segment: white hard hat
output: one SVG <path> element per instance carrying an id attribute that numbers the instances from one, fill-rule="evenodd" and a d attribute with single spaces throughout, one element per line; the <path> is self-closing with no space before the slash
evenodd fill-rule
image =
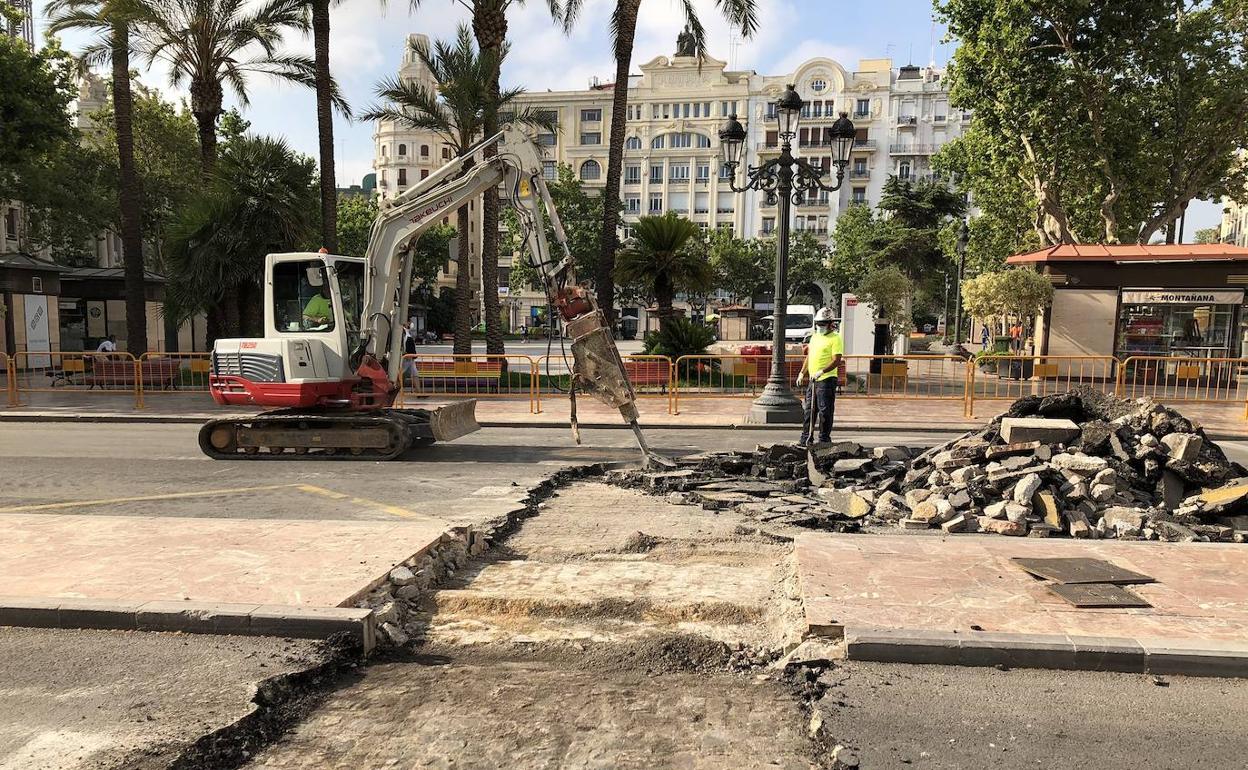
<path id="1" fill-rule="evenodd" d="M 830 308 L 823 307 L 814 315 L 814 323 L 818 323 L 825 322 L 829 323 L 835 320 Z"/>

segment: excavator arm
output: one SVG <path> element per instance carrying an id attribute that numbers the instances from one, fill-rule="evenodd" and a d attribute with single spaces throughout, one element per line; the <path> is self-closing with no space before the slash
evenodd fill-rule
<path id="1" fill-rule="evenodd" d="M 571 395 L 572 429 L 579 444 L 575 407 L 576 390 L 586 391 L 618 411 L 631 428 L 648 463 L 667 466 L 670 462 L 650 450 L 638 424 L 636 397 L 608 325 L 590 292 L 577 283 L 565 232 L 544 179 L 539 148 L 521 127 L 509 127 L 436 171 L 407 192 L 385 205 L 373 226 L 366 255 L 369 270 L 361 329 L 365 330 L 351 363 L 356 366 L 366 360 L 381 361 L 392 383 L 401 377 L 402 339 L 395 331 L 407 314 L 411 285 L 412 251 L 418 235 L 450 213 L 490 189 L 502 184 L 525 232 L 525 247 L 532 265 L 540 275 L 547 298 L 570 337 L 574 361 Z M 543 213 L 551 224 L 558 250 L 552 254 L 543 222 Z M 481 152 L 493 144 L 498 154 L 486 157 Z"/>

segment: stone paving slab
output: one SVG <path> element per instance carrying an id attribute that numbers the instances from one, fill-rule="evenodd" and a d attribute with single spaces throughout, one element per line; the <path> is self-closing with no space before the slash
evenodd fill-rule
<path id="1" fill-rule="evenodd" d="M 0 586 L 9 597 L 40 599 L 78 599 L 137 604 L 161 600 L 325 608 L 342 606 L 393 566 L 439 543 L 448 527 L 441 521 L 310 521 L 296 520 L 36 514 L 0 514 L 4 545 L 0 550 Z"/>
<path id="2" fill-rule="evenodd" d="M 1007 664 L 1059 668 L 1095 668 L 1180 673 L 1211 671 L 1248 675 L 1248 549 L 1234 544 L 1162 543 L 1012 539 L 993 536 L 854 536 L 808 533 L 796 539 L 796 557 L 808 632 L 847 639 L 850 658 L 877 660 L 985 665 Z M 1032 577 L 1009 561 L 1015 557 L 1096 557 L 1154 577 L 1159 582 L 1131 587 L 1153 607 L 1134 609 L 1078 609 L 1047 592 L 1047 582 Z"/>

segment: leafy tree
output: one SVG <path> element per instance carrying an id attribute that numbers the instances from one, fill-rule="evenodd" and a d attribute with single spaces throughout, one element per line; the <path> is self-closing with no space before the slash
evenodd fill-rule
<path id="1" fill-rule="evenodd" d="M 1194 242 L 1198 244 L 1212 244 L 1220 242 L 1220 228 L 1216 227 L 1198 229 L 1195 233 L 1194 238 Z"/>
<path id="2" fill-rule="evenodd" d="M 223 326 L 210 329 L 210 338 L 261 332 L 263 261 L 265 254 L 295 249 L 315 232 L 316 190 L 314 161 L 295 152 L 281 139 L 248 136 L 223 146 L 221 156 L 204 189 L 182 212 L 171 231 L 169 260 L 170 272 L 166 313 L 179 322 L 212 306 L 223 309 Z"/>
<path id="3" fill-rule="evenodd" d="M 853 292 L 868 274 L 874 261 L 875 251 L 873 246 L 880 224 L 870 207 L 864 204 L 850 206 L 837 218 L 832 236 L 832 248 L 830 258 L 830 267 L 834 288 L 838 293 Z"/>
<path id="4" fill-rule="evenodd" d="M 713 330 L 705 324 L 695 322 L 687 318 L 674 317 L 657 331 L 647 333 L 643 343 L 643 353 L 649 355 L 659 355 L 666 356 L 674 362 L 682 356 L 704 355 L 708 347 L 716 341 Z M 687 376 L 687 372 L 680 373 Z"/>
<path id="5" fill-rule="evenodd" d="M 715 228 L 708 233 L 706 240 L 707 259 L 714 273 L 714 286 L 726 291 L 739 301 L 749 300 L 765 290 L 770 279 L 767 264 L 774 264 L 774 245 L 757 239 L 746 240 L 735 237 L 729 228 Z"/>
<path id="6" fill-rule="evenodd" d="M 94 246 L 99 233 L 116 226 L 118 214 L 118 177 L 115 157 L 103 148 L 85 142 L 71 141 L 62 143 L 43 155 L 38 173 L 27 176 L 28 182 L 23 185 L 30 245 L 36 249 L 47 248 L 55 261 L 72 266 L 92 266 L 96 255 Z M 145 334 L 132 342 L 127 336 L 127 347 L 138 353 L 146 349 Z M 143 302 L 144 293 L 137 293 L 140 325 L 146 333 L 146 314 Z M 126 290 L 127 320 L 131 320 L 130 293 Z M 127 323 L 127 335 L 133 325 Z"/>
<path id="7" fill-rule="evenodd" d="M 564 230 L 578 280 L 592 279 L 595 274 L 598 257 L 599 230 L 603 214 L 603 196 L 588 193 L 572 166 L 559 163 L 556 179 L 547 181 L 548 189 Z M 514 211 L 509 208 L 502 211 L 502 218 L 507 234 L 504 246 L 513 254 L 519 252 L 522 258 L 512 262 L 510 286 L 517 289 L 528 284 L 540 289 L 541 284 L 536 272 L 529 266 L 523 229 Z M 548 218 L 543 217 L 547 241 L 556 250 L 554 229 Z"/>
<path id="8" fill-rule="evenodd" d="M 359 195 L 343 195 L 336 206 L 336 231 L 339 237 L 339 253 L 346 255 L 362 256 L 366 253 L 370 232 L 379 210 L 378 202 L 373 196 Z"/>
<path id="9" fill-rule="evenodd" d="M 0 81 L 6 84 L 0 91 L 0 177 L 0 199 L 22 199 L 22 182 L 36 168 L 41 157 L 61 144 L 74 140 L 74 130 L 69 120 L 68 107 L 75 94 L 71 68 L 53 51 L 32 52 L 21 40 L 0 34 Z"/>
<path id="10" fill-rule="evenodd" d="M 282 53 L 277 49 L 285 30 L 308 31 L 309 23 L 307 9 L 302 0 L 265 0 L 257 6 L 234 0 L 131 0 L 140 47 L 149 64 L 160 58 L 169 64 L 171 86 L 189 85 L 191 110 L 197 123 L 201 152 L 201 165 L 206 175 L 216 161 L 218 139 L 217 122 L 222 115 L 225 90 L 227 84 L 243 107 L 248 106 L 248 78 L 257 72 L 314 88 L 316 81 L 315 63 L 309 58 Z M 333 100 L 345 113 L 350 109 L 334 87 Z"/>
<path id="11" fill-rule="evenodd" d="M 614 289 L 615 259 L 619 245 L 617 231 L 621 207 L 619 197 L 623 160 L 631 63 L 637 23 L 642 0 L 617 0 L 609 24 L 616 66 L 608 145 L 608 163 L 604 194 L 606 205 L 600 233 L 600 261 L 595 279 L 598 302 L 610 323 L 615 321 Z M 758 25 L 755 0 L 717 0 L 716 4 L 731 25 L 741 30 L 744 37 L 751 37 Z M 693 3 L 688 0 L 682 0 L 681 6 L 686 20 L 685 33 L 693 53 L 700 61 L 706 56 L 706 34 Z M 565 0 L 561 15 L 566 32 L 571 30 L 579 13 L 585 4 L 585 0 Z M 553 10 L 559 0 L 550 0 Z"/>
<path id="12" fill-rule="evenodd" d="M 1173 224 L 1189 200 L 1243 194 L 1244 170 L 1235 165 L 1235 151 L 1248 143 L 1248 68 L 1242 66 L 1248 45 L 1245 3 L 1240 0 L 1209 3 L 1196 0 L 1060 0 L 1024 1 L 944 0 L 936 7 L 959 46 L 951 67 L 951 102 L 976 113 L 973 127 L 948 150 L 948 164 L 996 222 L 980 233 L 1004 240 L 1026 220 L 1016 205 L 993 212 L 992 203 L 1026 192 L 1030 224 L 1040 245 L 1080 242 L 1146 242 L 1163 227 L 1173 241 Z"/>
<path id="13" fill-rule="evenodd" d="M 970 316 L 985 321 L 1003 321 L 1008 317 L 1031 318 L 1043 311 L 1052 301 L 1054 289 L 1049 278 L 1028 268 L 1013 268 L 996 272 L 987 273 L 965 281 L 962 287 L 963 306 Z"/>
<path id="14" fill-rule="evenodd" d="M 454 42 L 436 41 L 431 51 L 427 46 L 414 43 L 412 49 L 430 71 L 438 87 L 436 92 L 419 83 L 389 78 L 377 83 L 376 94 L 385 104 L 371 107 L 359 116 L 361 120 L 386 120 L 411 129 L 432 131 L 451 147 L 457 157 L 466 157 L 484 128 L 483 104 L 493 101 L 489 87 L 490 74 L 497 65 L 494 53 L 478 51 L 469 28 L 461 24 Z M 460 237 L 458 242 L 456 297 L 460 302 L 456 312 L 454 351 L 457 355 L 471 353 L 471 335 L 472 291 L 469 266 L 469 237 Z M 505 115 L 508 122 L 541 127 L 550 131 L 553 127 L 548 115 L 527 109 L 508 109 Z M 462 234 L 470 233 L 468 205 L 464 204 L 457 212 L 457 231 Z M 513 87 L 501 93 L 497 107 L 508 108 L 524 90 Z M 497 308 L 497 279 L 492 289 Z"/>
<path id="15" fill-rule="evenodd" d="M 668 212 L 661 216 L 642 216 L 634 227 L 635 237 L 620 254 L 615 276 L 621 284 L 645 283 L 651 285 L 658 310 L 660 330 L 667 327 L 673 315 L 673 301 L 678 291 L 697 291 L 709 289 L 713 283 L 713 270 L 696 248 L 700 230 L 695 223 L 672 212 Z"/>
<path id="16" fill-rule="evenodd" d="M 860 297 L 873 305 L 878 318 L 887 320 L 890 333 L 894 339 L 906 331 L 906 309 L 914 292 L 914 284 L 910 277 L 897 266 L 887 266 L 872 271 L 863 281 L 857 292 Z"/>
<path id="17" fill-rule="evenodd" d="M 830 283 L 832 276 L 829 266 L 829 252 L 825 244 L 811 232 L 801 230 L 791 231 L 788 264 L 788 301 L 795 300 L 806 286 Z M 771 267 L 768 274 L 774 274 L 774 267 Z M 774 254 L 770 264 L 774 265 Z"/>

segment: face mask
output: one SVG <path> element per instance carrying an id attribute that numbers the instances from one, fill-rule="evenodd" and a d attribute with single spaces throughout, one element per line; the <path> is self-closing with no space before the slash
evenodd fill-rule
<path id="1" fill-rule="evenodd" d="M 825 335 L 830 334 L 832 330 L 830 325 L 818 325 L 815 327 L 817 333 Z"/>

